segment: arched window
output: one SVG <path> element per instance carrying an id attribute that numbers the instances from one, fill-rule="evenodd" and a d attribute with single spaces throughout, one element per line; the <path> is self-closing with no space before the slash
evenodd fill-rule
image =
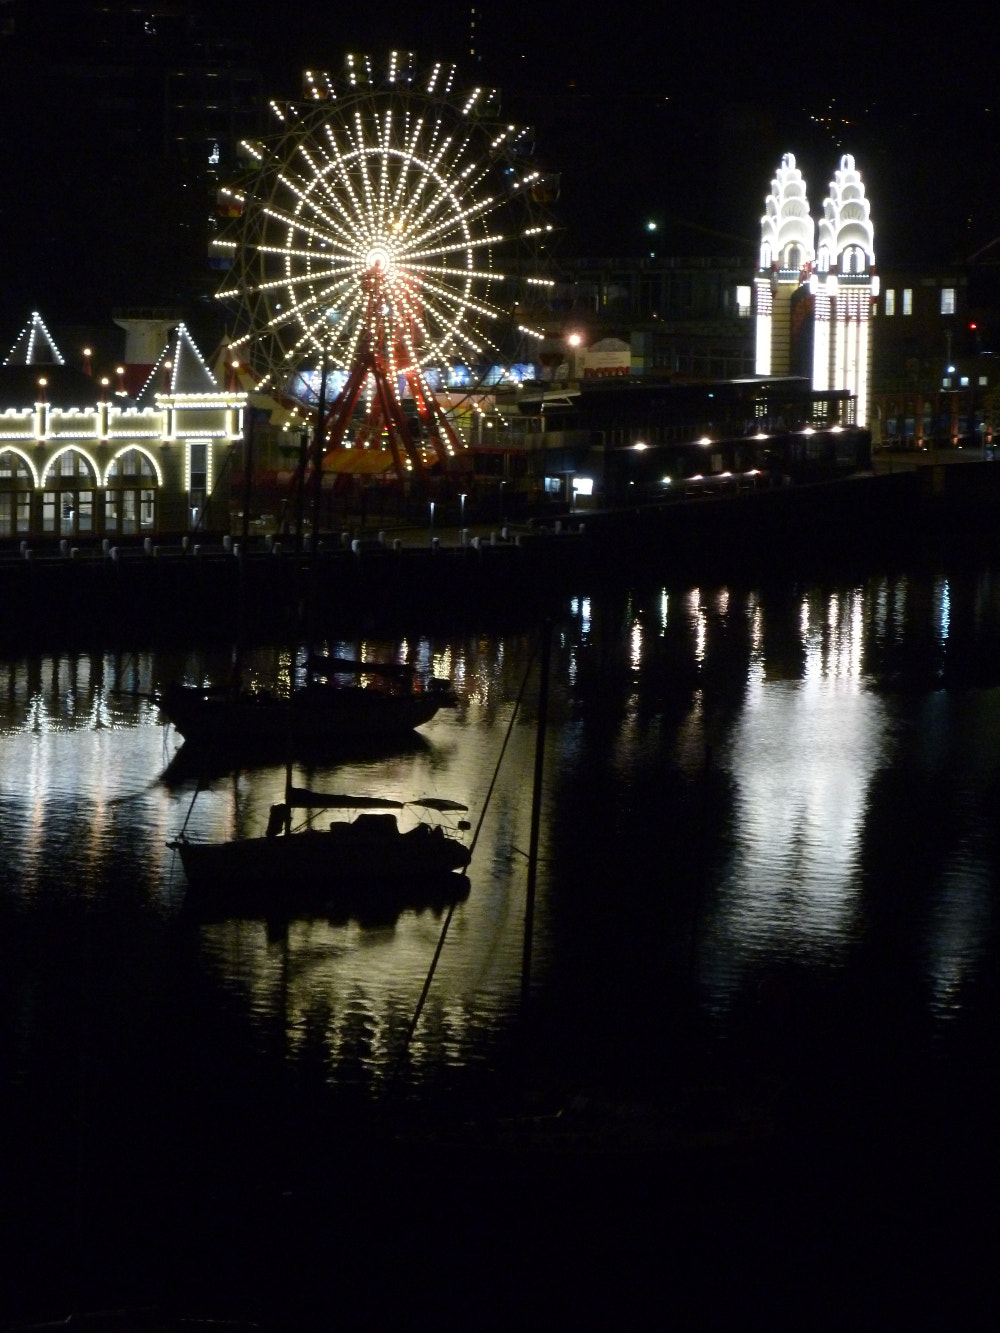
<path id="1" fill-rule="evenodd" d="M 34 489 L 32 472 L 25 460 L 12 450 L 0 450 L 0 538 L 26 534 L 30 532 L 31 525 L 32 497 Z"/>
<path id="2" fill-rule="evenodd" d="M 156 502 L 158 490 L 156 471 L 149 457 L 139 449 L 131 448 L 123 451 L 109 466 L 105 492 L 105 531 L 111 534 L 135 535 L 141 532 L 152 532 L 156 526 Z"/>
<path id="3" fill-rule="evenodd" d="M 94 507 L 97 479 L 93 465 L 81 451 L 70 447 L 58 455 L 46 474 L 42 496 L 42 529 L 43 533 L 69 537 L 94 532 Z"/>

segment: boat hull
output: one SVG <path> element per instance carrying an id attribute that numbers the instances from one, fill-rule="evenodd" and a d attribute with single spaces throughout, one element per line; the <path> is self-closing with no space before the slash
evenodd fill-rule
<path id="1" fill-rule="evenodd" d="M 359 687 L 316 687 L 296 692 L 291 700 L 265 695 L 214 695 L 183 686 L 168 687 L 159 698 L 160 709 L 186 741 L 201 745 L 343 743 L 401 737 L 430 721 L 449 699 L 432 691 L 397 694 Z"/>
<path id="2" fill-rule="evenodd" d="M 326 829 L 308 829 L 297 833 L 224 842 L 198 842 L 182 839 L 172 844 L 178 851 L 193 898 L 202 904 L 261 906 L 290 910 L 306 907 L 374 914 L 408 906 L 440 905 L 459 900 L 468 894 L 468 880 L 460 873 L 470 861 L 470 849 L 459 839 L 424 823 L 404 833 L 385 821 L 361 818 L 349 824 L 334 822 Z"/>

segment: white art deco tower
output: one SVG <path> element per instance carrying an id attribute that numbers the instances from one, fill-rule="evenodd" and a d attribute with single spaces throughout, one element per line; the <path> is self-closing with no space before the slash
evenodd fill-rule
<path id="1" fill-rule="evenodd" d="M 873 299 L 878 293 L 878 280 L 874 272 L 873 226 L 864 186 L 852 156 L 845 153 L 831 183 L 818 227 L 810 215 L 805 182 L 792 154 L 785 155 L 771 184 L 761 224 L 761 245 L 756 282 L 756 371 L 763 375 L 797 375 L 809 378 L 815 390 L 847 390 L 855 397 L 855 423 L 863 427 L 868 423 L 871 356 L 870 321 Z"/>

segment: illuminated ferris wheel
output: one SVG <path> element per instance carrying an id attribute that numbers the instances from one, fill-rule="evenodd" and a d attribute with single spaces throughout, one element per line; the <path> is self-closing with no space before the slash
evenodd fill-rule
<path id="1" fill-rule="evenodd" d="M 496 92 L 485 88 L 459 89 L 454 66 L 419 71 L 412 56 L 394 53 L 379 67 L 368 57 L 348 56 L 341 77 L 307 71 L 301 101 L 270 104 L 277 125 L 273 135 L 242 145 L 249 164 L 246 179 L 220 193 L 221 210 L 230 219 L 213 246 L 232 266 L 218 295 L 235 307 L 233 354 L 251 365 L 262 389 L 318 411 L 323 424 L 321 449 L 353 444 L 390 448 L 400 476 L 455 457 L 468 447 L 467 412 L 478 391 L 535 357 L 551 281 L 544 276 L 546 251 L 554 230 L 549 211 L 558 183 L 533 163 L 533 132 L 501 120 Z"/>

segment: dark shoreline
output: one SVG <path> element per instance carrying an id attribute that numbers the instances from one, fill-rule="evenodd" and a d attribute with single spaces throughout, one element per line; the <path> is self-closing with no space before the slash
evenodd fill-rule
<path id="1" fill-rule="evenodd" d="M 695 582 L 748 583 L 776 577 L 849 578 L 982 548 L 995 541 L 1000 513 L 1000 466 L 972 463 L 778 488 L 751 493 L 571 515 L 500 538 L 494 534 L 461 545 L 458 533 L 443 533 L 435 543 L 418 531 L 414 540 L 328 545 L 309 566 L 315 592 L 317 622 L 328 631 L 383 633 L 519 627 L 533 624 L 565 598 L 601 587 L 683 586 Z M 263 542 L 227 549 L 221 538 L 185 549 L 181 544 L 119 546 L 108 554 L 96 538 L 90 546 L 31 543 L 26 556 L 12 543 L 0 552 L 0 590 L 5 610 L 0 636 L 1 650 L 226 644 L 238 635 L 264 643 L 289 634 L 300 621 L 304 562 L 290 550 L 269 550 Z"/>

